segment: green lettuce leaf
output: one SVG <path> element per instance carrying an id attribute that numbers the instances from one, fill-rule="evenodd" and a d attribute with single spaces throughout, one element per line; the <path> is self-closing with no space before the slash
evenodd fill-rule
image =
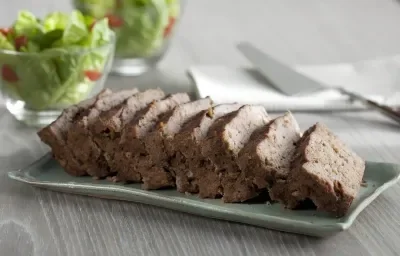
<path id="1" fill-rule="evenodd" d="M 107 59 L 107 52 L 102 52 L 98 50 L 90 53 L 85 56 L 84 61 L 84 69 L 87 70 L 97 70 L 95 71 L 101 70 L 99 71 L 103 70 L 103 68 Z"/>
<path id="2" fill-rule="evenodd" d="M 112 32 L 109 27 L 107 18 L 103 18 L 95 23 L 91 31 L 90 35 L 81 45 L 85 47 L 92 48 L 93 50 L 85 54 L 84 59 L 84 66 L 85 70 L 102 70 L 108 57 L 113 49 L 109 47 L 100 47 L 108 44 L 111 40 L 112 36 Z M 94 49 L 93 48 L 98 48 Z"/>
<path id="3" fill-rule="evenodd" d="M 21 78 L 19 82 L 19 92 L 21 97 L 30 109 L 38 110 L 61 107 L 77 103 L 87 97 L 92 88 L 93 83 L 85 82 L 84 75 L 84 56 L 77 54 L 71 54 L 71 49 L 48 49 L 39 54 L 35 55 L 23 56 L 25 64 L 31 68 L 27 69 L 25 65 L 20 65 L 16 66 L 16 73 Z"/>
<path id="4" fill-rule="evenodd" d="M 88 96 L 93 86 L 95 84 L 84 80 L 84 72 L 86 69 L 86 61 L 92 53 L 80 53 L 81 47 L 72 46 L 64 48 L 52 49 L 44 51 L 48 55 L 53 55 L 52 60 L 55 65 L 57 74 L 60 79 L 60 85 L 57 90 L 53 94 L 53 99 L 51 104 L 66 105 L 74 104 L 82 100 Z"/>
<path id="5" fill-rule="evenodd" d="M 57 73 L 56 68 L 51 58 L 44 58 L 40 53 L 34 54 L 35 53 L 29 55 L 21 56 L 21 65 L 16 65 L 15 69 L 16 73 L 20 79 L 18 83 L 20 97 L 26 102 L 28 108 L 35 110 L 40 110 L 49 108 L 54 101 L 55 95 L 60 87 L 61 82 Z"/>
<path id="6" fill-rule="evenodd" d="M 40 46 L 34 42 L 30 41 L 28 41 L 26 46 L 21 47 L 20 50 L 22 52 L 39 52 L 40 50 Z"/>
<path id="7" fill-rule="evenodd" d="M 19 92 L 18 83 L 19 82 L 8 82 L 4 80 L 1 79 L 0 84 L 1 90 L 2 88 L 2 93 L 11 97 L 18 100 L 21 99 Z M 18 54 L 16 55 L 0 52 L 0 66 L 2 69 L 4 65 L 8 66 L 11 70 L 15 71 L 16 67 L 16 66 L 21 65 Z"/>
<path id="8" fill-rule="evenodd" d="M 9 41 L 8 40 L 6 36 L 4 36 L 1 32 L 0 34 L 0 49 L 6 50 L 10 50 L 15 51 L 15 48 L 13 44 Z"/>
<path id="9" fill-rule="evenodd" d="M 98 47 L 106 44 L 110 42 L 111 38 L 111 30 L 109 29 L 108 22 L 108 18 L 104 18 L 96 22 L 92 29 L 90 37 L 90 47 Z"/>
<path id="10" fill-rule="evenodd" d="M 41 32 L 42 27 L 37 18 L 31 13 L 27 11 L 20 11 L 18 14 L 17 20 L 15 22 L 13 26 L 14 32 L 16 36 L 23 35 L 28 37 L 32 37 L 36 35 Z"/>
<path id="11" fill-rule="evenodd" d="M 17 100 L 21 100 L 21 98 L 19 95 L 18 87 L 16 84 L 7 82 L 7 81 L 2 80 L 0 84 L 1 84 L 1 86 L 2 94 Z"/>
<path id="12" fill-rule="evenodd" d="M 52 47 L 57 41 L 61 41 L 63 34 L 63 30 L 59 29 L 55 29 L 55 30 L 50 31 L 37 38 L 36 39 L 35 41 L 39 46 L 41 50 L 47 49 Z"/>
<path id="13" fill-rule="evenodd" d="M 85 23 L 87 27 L 91 26 L 96 20 L 93 16 L 85 15 L 84 14 Z"/>
<path id="14" fill-rule="evenodd" d="M 164 30 L 169 21 L 169 10 L 165 0 L 156 0 L 148 1 L 146 7 L 142 8 L 137 7 L 145 2 L 137 0 L 132 2 L 128 1 L 124 3 L 130 3 L 132 7 L 125 6 L 121 11 L 121 14 L 125 22 L 123 27 L 116 31 L 118 40 L 116 46 L 116 52 L 118 56 L 131 57 L 146 57 L 154 54 L 161 48 L 164 41 Z M 131 10 L 135 8 L 135 12 Z"/>
<path id="15" fill-rule="evenodd" d="M 69 19 L 68 23 L 64 31 L 63 38 L 62 36 L 63 44 L 66 45 L 72 45 L 77 43 L 83 40 L 89 35 L 89 31 L 86 25 L 85 20 L 85 19 L 82 13 L 78 11 L 73 11 L 70 16 Z"/>
<path id="16" fill-rule="evenodd" d="M 113 33 L 109 27 L 107 17 L 95 22 L 90 32 L 88 27 L 93 24 L 94 18 L 90 16 L 84 16 L 80 11 L 75 11 L 68 15 L 58 12 L 50 14 L 41 22 L 28 12 L 20 12 L 17 21 L 13 24 L 15 33 L 9 39 L 0 33 L 0 49 L 15 50 L 13 37 L 20 35 L 28 37 L 27 43 L 18 50 L 32 54 L 26 55 L 15 55 L 0 53 L 0 67 L 5 64 L 14 70 L 19 79 L 8 86 L 10 93 L 26 102 L 28 108 L 38 110 L 57 108 L 77 103 L 88 96 L 96 83 L 87 78 L 84 71 L 92 71 L 103 72 L 107 61 L 113 57 L 113 47 L 104 46 L 113 38 Z"/>
<path id="17" fill-rule="evenodd" d="M 64 52 L 58 55 L 54 60 L 57 70 L 59 76 L 61 81 L 61 85 L 58 90 L 54 97 L 54 103 L 64 105 L 68 105 L 73 104 L 82 100 L 88 95 L 92 88 L 90 83 L 83 83 L 84 79 L 84 62 L 85 56 L 79 53 L 75 54 L 71 54 L 71 51 L 74 52 L 74 49 L 58 49 L 59 53 Z"/>
<path id="18" fill-rule="evenodd" d="M 53 12 L 45 17 L 43 21 L 43 30 L 45 33 L 50 31 L 57 30 L 63 30 L 66 28 L 68 21 L 68 15 L 64 13 L 60 12 Z"/>
<path id="19" fill-rule="evenodd" d="M 169 16 L 172 17 L 176 18 L 180 13 L 180 1 L 178 0 L 166 0 L 169 10 Z"/>
<path id="20" fill-rule="evenodd" d="M 109 13 L 114 13 L 116 6 L 116 0 L 101 0 L 103 1 L 95 0 L 74 0 L 74 5 L 79 9 L 86 13 L 90 13 L 90 15 L 97 19 L 102 18 Z"/>

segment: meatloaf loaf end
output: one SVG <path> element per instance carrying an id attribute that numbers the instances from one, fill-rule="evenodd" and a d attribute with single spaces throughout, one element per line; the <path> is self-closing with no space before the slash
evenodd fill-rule
<path id="1" fill-rule="evenodd" d="M 240 151 L 238 161 L 239 166 L 243 177 L 248 181 L 252 183 L 256 191 L 261 191 L 271 187 L 275 182 L 276 179 L 286 178 L 290 170 L 296 145 L 296 144 L 300 138 L 300 129 L 298 123 L 290 112 L 288 112 L 284 115 L 276 118 L 251 136 L 249 143 Z"/>
<path id="2" fill-rule="evenodd" d="M 139 111 L 131 121 L 123 127 L 121 134 L 120 147 L 120 151 L 115 153 L 115 164 L 114 169 L 117 173 L 117 180 L 129 182 L 142 182 L 142 176 L 138 170 L 149 164 L 149 157 L 144 145 L 144 139 L 150 131 L 154 130 L 156 125 L 162 116 L 171 111 L 178 105 L 186 103 L 190 101 L 190 96 L 186 93 L 178 93 L 167 96 L 164 100 L 155 101 L 143 110 Z"/>
<path id="3" fill-rule="evenodd" d="M 130 122 L 140 110 L 145 109 L 151 102 L 165 98 L 165 93 L 159 89 L 150 89 L 143 92 L 134 94 L 123 103 L 107 111 L 101 113 L 99 117 L 90 127 L 94 140 L 101 150 L 108 164 L 108 174 L 112 174 L 116 168 L 114 159 L 115 153 L 119 151 L 120 134 L 124 125 Z M 102 172 L 106 170 L 101 170 Z"/>
<path id="4" fill-rule="evenodd" d="M 89 126 L 94 123 L 102 112 L 107 111 L 124 102 L 129 97 L 138 92 L 137 88 L 129 90 L 123 90 L 101 98 L 90 108 L 76 116 L 73 121 L 73 123 L 68 132 L 67 138 L 67 142 L 70 147 L 74 149 L 74 154 L 77 159 L 79 159 L 82 164 L 81 169 L 87 172 L 89 175 L 97 177 L 105 177 L 108 172 L 107 168 L 108 166 L 106 161 L 103 156 L 101 151 L 94 141 Z"/>
<path id="5" fill-rule="evenodd" d="M 145 141 L 145 146 L 150 158 L 150 165 L 140 169 L 144 189 L 157 189 L 167 187 L 175 187 L 175 181 L 173 176 L 168 168 L 169 166 L 169 159 L 171 156 L 170 143 L 176 134 L 180 131 L 184 124 L 190 120 L 201 111 L 207 109 L 212 106 L 212 100 L 208 97 L 202 99 L 180 105 L 176 107 L 169 113 L 164 116 L 157 125 L 155 130 L 146 136 Z"/>
<path id="6" fill-rule="evenodd" d="M 293 209 L 298 207 L 304 200 L 309 199 L 314 203 L 318 210 L 334 213 L 339 217 L 345 215 L 358 192 L 361 184 L 365 168 L 365 162 L 356 153 L 351 150 L 323 124 L 317 123 L 306 131 L 297 146 L 291 170 L 286 183 L 282 183 L 283 190 L 287 191 L 275 199 L 282 202 L 287 208 Z"/>
<path id="7" fill-rule="evenodd" d="M 105 89 L 93 97 L 83 101 L 78 104 L 66 108 L 57 119 L 47 126 L 41 129 L 38 134 L 41 140 L 51 148 L 53 156 L 65 170 L 68 174 L 75 176 L 82 176 L 86 174 L 86 170 L 82 170 L 80 161 L 76 159 L 71 150 L 75 150 L 75 147 L 70 148 L 67 144 L 67 134 L 72 125 L 74 118 L 78 115 L 94 105 L 101 98 L 111 94 L 113 92 L 109 89 Z"/>
<path id="8" fill-rule="evenodd" d="M 198 193 L 197 179 L 204 174 L 196 171 L 199 170 L 204 170 L 198 167 L 201 166 L 204 160 L 201 154 L 200 143 L 206 136 L 209 129 L 213 122 L 219 118 L 227 114 L 237 110 L 243 105 L 240 104 L 222 104 L 202 111 L 186 124 L 183 127 L 179 133 L 174 138 L 171 143 L 173 148 L 174 154 L 170 161 L 171 168 L 175 176 L 177 190 L 182 193 L 186 192 L 193 193 Z"/>
<path id="9" fill-rule="evenodd" d="M 211 126 L 206 138 L 202 143 L 202 156 L 211 160 L 211 165 L 204 165 L 203 175 L 198 181 L 200 197 L 209 197 L 214 198 L 222 195 L 225 202 L 240 202 L 256 195 L 253 184 L 243 179 L 236 161 L 240 151 L 248 142 L 251 136 L 254 132 L 267 124 L 270 119 L 264 107 L 252 105 L 246 105 L 235 111 L 220 118 Z"/>

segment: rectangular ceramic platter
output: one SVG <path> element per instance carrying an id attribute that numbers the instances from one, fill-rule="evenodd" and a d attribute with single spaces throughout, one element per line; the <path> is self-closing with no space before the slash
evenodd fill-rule
<path id="1" fill-rule="evenodd" d="M 194 195 L 188 195 L 180 193 L 172 189 L 151 191 L 142 190 L 139 184 L 122 185 L 113 183 L 106 180 L 95 180 L 90 177 L 73 177 L 64 172 L 60 165 L 48 154 L 22 170 L 10 172 L 9 177 L 16 180 L 36 186 L 53 190 L 96 197 L 130 201 L 163 207 L 206 217 L 238 222 L 283 231 L 321 237 L 327 236 L 348 229 L 360 212 L 372 202 L 383 191 L 397 182 L 399 178 L 400 166 L 392 164 L 367 162 L 364 179 L 367 183 L 367 187 L 362 187 L 357 197 L 347 215 L 341 218 L 336 218 L 328 214 L 311 210 L 302 210 L 294 211 L 285 209 L 277 203 L 273 204 L 258 203 L 248 204 L 227 204 L 218 199 L 201 199 Z"/>

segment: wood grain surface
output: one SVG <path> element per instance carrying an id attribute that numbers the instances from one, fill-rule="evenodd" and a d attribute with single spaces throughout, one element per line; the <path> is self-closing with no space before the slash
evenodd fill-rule
<path id="1" fill-rule="evenodd" d="M 17 255 L 69 255 L 73 256 L 130 255 L 255 255 L 399 255 L 400 239 L 400 186 L 396 185 L 384 193 L 361 214 L 350 230 L 326 239 L 319 239 L 273 231 L 261 228 L 204 218 L 145 205 L 57 193 L 30 187 L 7 179 L 5 172 L 23 167 L 35 160 L 48 150 L 38 139 L 34 131 L 14 121 L 2 105 L 0 114 L 0 255 L 10 256 Z M 157 69 L 139 78 L 110 77 L 106 86 L 116 88 L 135 86 L 142 88 L 158 86 L 169 91 L 194 91 L 184 72 L 188 66 L 198 64 L 213 64 L 240 66 L 249 64 L 235 49 L 235 44 L 242 40 L 247 40 L 286 62 L 294 64 L 319 64 L 360 60 L 377 56 L 397 54 L 400 50 L 400 3 L 388 0 L 304 0 L 249 0 L 245 1 L 221 0 L 192 0 L 187 2 L 185 12 L 170 50 Z M 303 129 L 318 121 L 324 122 L 362 156 L 368 160 L 400 163 L 400 127 L 373 112 L 360 113 L 308 114 L 295 114 Z M 29 9 L 40 16 L 52 10 L 72 10 L 69 1 L 39 0 L 0 0 L 0 24 L 7 25 L 14 19 L 18 9 Z"/>

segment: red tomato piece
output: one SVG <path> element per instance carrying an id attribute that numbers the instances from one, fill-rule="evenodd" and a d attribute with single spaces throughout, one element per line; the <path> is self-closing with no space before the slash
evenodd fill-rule
<path id="1" fill-rule="evenodd" d="M 13 82 L 17 82 L 19 80 L 17 75 L 14 71 L 9 65 L 5 64 L 4 64 L 1 69 L 2 79 L 5 81 L 13 83 Z"/>
<path id="2" fill-rule="evenodd" d="M 164 31 L 164 38 L 170 35 L 171 32 L 176 20 L 174 17 L 169 17 L 169 22 Z"/>
<path id="3" fill-rule="evenodd" d="M 19 37 L 15 38 L 15 46 L 17 50 L 20 50 L 21 47 L 26 46 L 28 42 L 28 38 L 27 37 L 22 35 L 23 36 L 17 36 Z"/>
<path id="4" fill-rule="evenodd" d="M 106 15 L 106 16 L 108 19 L 109 26 L 112 28 L 117 28 L 122 26 L 124 22 L 123 23 L 123 19 L 117 16 L 110 14 Z"/>
<path id="5" fill-rule="evenodd" d="M 101 73 L 97 71 L 93 70 L 87 70 L 85 71 L 84 72 L 86 77 L 91 81 L 96 81 L 101 77 Z"/>
<path id="6" fill-rule="evenodd" d="M 5 36 L 7 37 L 9 33 L 13 32 L 12 31 L 12 29 L 10 28 L 0 28 L 0 33 L 1 33 Z"/>

